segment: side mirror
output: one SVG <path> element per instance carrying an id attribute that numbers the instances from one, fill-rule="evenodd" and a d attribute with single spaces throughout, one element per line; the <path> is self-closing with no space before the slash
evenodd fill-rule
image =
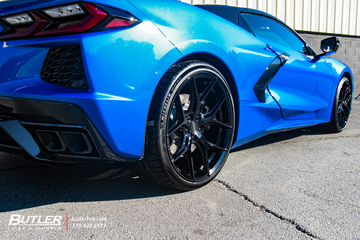
<path id="1" fill-rule="evenodd" d="M 316 56 L 318 58 L 325 56 L 328 56 L 332 54 L 336 53 L 336 52 L 341 45 L 340 41 L 338 38 L 334 37 L 330 37 L 330 38 L 325 39 L 321 41 L 321 49 L 323 52 L 323 53 Z"/>

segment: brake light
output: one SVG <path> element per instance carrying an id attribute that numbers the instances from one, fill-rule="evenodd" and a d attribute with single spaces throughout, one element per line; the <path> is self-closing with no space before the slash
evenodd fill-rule
<path id="1" fill-rule="evenodd" d="M 71 21 L 63 22 L 56 27 L 58 28 L 51 30 L 47 30 L 37 33 L 36 36 L 43 36 L 56 35 L 76 33 L 84 32 L 92 28 L 98 24 L 106 17 L 107 17 L 107 13 L 104 12 L 95 6 L 88 3 L 84 3 L 84 7 L 88 10 L 89 13 L 84 19 L 80 20 L 75 19 Z M 59 19 L 70 17 L 75 17 L 79 15 L 83 15 L 84 11 L 80 7 L 76 7 L 75 11 L 71 11 L 73 8 L 73 6 L 66 6 L 58 9 L 58 14 L 54 13 L 53 9 L 43 11 L 54 16 L 55 15 Z M 79 6 L 78 4 L 75 5 Z"/>
<path id="2" fill-rule="evenodd" d="M 5 29 L 0 34 L 0 40 L 7 39 L 13 39 L 35 37 L 55 36 L 88 32 L 117 28 L 130 27 L 142 22 L 132 15 L 126 12 L 102 6 L 100 7 L 90 3 L 83 3 L 74 3 L 41 9 L 34 10 L 27 12 L 6 16 L 0 18 L 0 23 Z"/>
<path id="3" fill-rule="evenodd" d="M 106 25 L 106 28 L 121 27 L 128 26 L 133 24 L 133 22 L 131 22 L 131 21 L 119 18 L 114 18 L 116 19 L 113 19 L 110 23 Z"/>

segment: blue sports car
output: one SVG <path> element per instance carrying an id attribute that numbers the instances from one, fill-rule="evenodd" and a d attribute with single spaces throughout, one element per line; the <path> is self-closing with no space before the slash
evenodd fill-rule
<path id="1" fill-rule="evenodd" d="M 193 6 L 174 0 L 93 0 L 88 1 L 48 0 L 0 0 L 0 150 L 29 157 L 36 160 L 52 162 L 100 161 L 117 162 L 133 162 L 144 174 L 165 186 L 183 190 L 191 190 L 207 184 L 219 173 L 232 149 L 268 134 L 320 124 L 326 131 L 339 132 L 344 128 L 350 115 L 352 98 L 353 78 L 351 71 L 346 65 L 334 59 L 324 57 L 336 52 L 341 43 L 334 37 L 323 40 L 321 44 L 322 53 L 317 54 L 297 33 L 280 20 L 266 13 L 251 9 L 214 5 Z"/>

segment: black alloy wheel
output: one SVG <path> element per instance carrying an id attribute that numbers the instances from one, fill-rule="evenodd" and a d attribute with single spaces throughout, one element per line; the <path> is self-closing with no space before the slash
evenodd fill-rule
<path id="1" fill-rule="evenodd" d="M 207 63 L 196 61 L 191 61 L 174 65 L 167 71 L 157 88 L 150 109 L 146 137 L 146 155 L 142 163 L 149 175 L 159 183 L 168 187 L 183 190 L 192 190 L 207 184 L 217 175 L 223 166 L 229 154 L 234 134 L 235 118 L 233 99 L 228 85 L 225 79 L 217 69 Z"/>
<path id="2" fill-rule="evenodd" d="M 352 98 L 352 85 L 349 79 L 345 77 L 343 77 L 339 83 L 337 89 L 337 91 L 335 97 L 332 111 L 331 122 L 326 125 L 325 124 L 326 128 L 327 131 L 337 133 L 342 131 L 345 127 L 349 119 L 351 110 Z"/>
<path id="3" fill-rule="evenodd" d="M 337 103 L 337 115 L 339 127 L 342 129 L 345 127 L 348 121 L 350 114 L 351 108 L 352 94 L 350 81 L 347 78 L 342 84 L 339 94 L 338 100 Z"/>

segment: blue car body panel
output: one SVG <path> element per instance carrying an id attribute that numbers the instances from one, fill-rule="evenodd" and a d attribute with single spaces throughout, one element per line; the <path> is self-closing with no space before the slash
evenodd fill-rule
<path id="1" fill-rule="evenodd" d="M 326 116 L 334 83 L 333 79 L 333 75 L 328 65 L 324 59 L 321 59 L 315 62 L 300 53 L 293 50 L 272 42 L 271 44 L 281 49 L 291 56 L 279 71 L 269 85 L 269 88 L 272 94 L 281 107 L 283 115 L 285 119 L 301 119 L 322 118 Z"/>
<path id="2" fill-rule="evenodd" d="M 285 129 L 297 128 L 330 121 L 331 109 L 337 85 L 344 74 L 348 73 L 352 77 L 350 69 L 340 62 L 333 59 L 320 59 L 316 65 L 304 57 L 302 61 L 292 57 L 275 77 L 265 92 L 266 102 L 259 102 L 254 92 L 253 88 L 265 70 L 277 55 L 268 48 L 268 43 L 236 25 L 208 11 L 178 1 L 142 0 L 119 1 L 115 0 L 95 0 L 94 3 L 126 11 L 140 19 L 141 23 L 130 28 L 87 33 L 66 36 L 0 41 L 0 96 L 5 97 L 71 103 L 81 107 L 114 153 L 126 159 L 137 160 L 143 156 L 148 110 L 155 90 L 164 73 L 175 63 L 197 54 L 205 54 L 213 56 L 224 64 L 233 77 L 238 109 L 237 138 L 233 146 L 234 148 L 264 135 Z M 47 83 L 40 78 L 41 69 L 50 48 L 65 45 L 80 44 L 83 55 L 86 75 L 90 91 L 73 90 Z M 0 3 L 0 16 L 72 2 L 65 0 L 54 0 L 48 1 L 33 0 Z M 286 80 L 295 72 L 298 74 L 295 85 Z M 285 48 L 292 56 L 301 54 Z"/>

